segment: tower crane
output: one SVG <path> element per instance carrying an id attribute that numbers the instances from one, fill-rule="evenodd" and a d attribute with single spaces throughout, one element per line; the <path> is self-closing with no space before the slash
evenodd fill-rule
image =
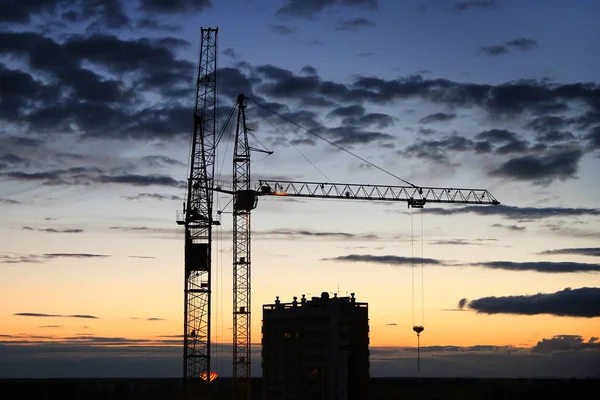
<path id="1" fill-rule="evenodd" d="M 213 219 L 213 181 L 216 147 L 215 134 L 216 130 L 217 74 L 216 66 L 217 56 L 217 40 L 218 28 L 201 28 L 200 53 L 196 83 L 195 104 L 193 118 L 193 132 L 187 189 L 187 200 L 183 205 L 183 211 L 177 214 L 177 224 L 185 226 L 185 255 L 184 268 L 185 282 L 184 286 L 183 377 L 186 384 L 191 380 L 195 382 L 209 382 L 213 379 L 210 366 L 211 339 L 211 257 L 212 225 L 218 225 L 219 221 Z M 209 398 L 211 390 L 207 390 Z"/>
<path id="2" fill-rule="evenodd" d="M 428 203 L 455 203 L 477 205 L 497 205 L 501 203 L 486 189 L 476 189 L 416 186 L 407 181 L 408 185 L 404 186 L 293 181 L 283 180 L 260 180 L 252 189 L 250 169 L 250 153 L 259 149 L 249 147 L 248 136 L 250 130 L 246 124 L 246 97 L 241 93 L 237 100 L 238 115 L 233 158 L 233 182 L 232 191 L 217 185 L 213 190 L 233 195 L 233 275 L 234 283 L 233 314 L 234 318 L 233 337 L 233 391 L 235 400 L 251 400 L 251 360 L 250 356 L 251 310 L 251 235 L 250 222 L 251 212 L 257 205 L 259 196 L 270 196 L 374 201 L 406 202 L 409 208 L 422 208 Z M 419 335 L 424 330 L 423 326 L 414 326 L 413 330 Z"/>

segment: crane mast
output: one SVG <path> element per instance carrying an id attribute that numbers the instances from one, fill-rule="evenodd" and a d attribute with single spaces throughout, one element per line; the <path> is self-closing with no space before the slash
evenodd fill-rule
<path id="1" fill-rule="evenodd" d="M 187 185 L 187 200 L 184 204 L 182 213 L 178 213 L 177 224 L 185 226 L 184 299 L 184 325 L 183 374 L 185 382 L 192 380 L 209 382 L 211 374 L 211 323 L 211 254 L 212 226 L 219 223 L 213 220 L 213 178 L 216 146 L 215 137 L 216 126 L 217 76 L 216 64 L 217 56 L 217 38 L 218 28 L 201 28 L 201 39 L 193 120 L 193 134 L 189 174 Z"/>
<path id="2" fill-rule="evenodd" d="M 251 259 L 250 224 L 251 210 L 256 207 L 257 199 L 257 193 L 251 189 L 250 174 L 250 148 L 248 144 L 248 128 L 246 124 L 245 110 L 246 106 L 244 94 L 240 94 L 237 99 L 238 114 L 233 159 L 233 387 L 234 399 L 251 399 L 251 281 L 250 277 L 251 269 Z"/>

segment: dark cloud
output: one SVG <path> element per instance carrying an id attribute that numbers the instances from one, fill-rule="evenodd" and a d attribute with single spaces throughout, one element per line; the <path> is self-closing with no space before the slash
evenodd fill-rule
<path id="1" fill-rule="evenodd" d="M 467 306 L 479 313 L 492 314 L 506 314 L 529 315 L 548 314 L 557 316 L 580 317 L 592 318 L 593 317 L 600 317 L 600 288 L 585 287 L 583 288 L 573 289 L 567 288 L 561 291 L 547 294 L 539 293 L 534 295 L 495 297 L 486 297 L 470 301 Z"/>
<path id="2" fill-rule="evenodd" d="M 234 58 L 238 58 L 238 56 L 234 49 L 232 48 L 227 48 L 221 52 L 223 53 L 222 54 L 228 57 Z"/>
<path id="3" fill-rule="evenodd" d="M 141 339 L 122 337 L 104 337 L 89 335 L 79 335 L 68 337 L 36 338 L 24 335 L 16 336 L 0 343 L 0 375 L 4 378 L 69 378 L 110 377 L 125 378 L 153 376 L 179 378 L 181 359 L 181 335 L 159 335 L 154 338 Z M 556 395 L 558 388 L 567 396 L 577 392 L 583 381 L 579 379 L 560 379 L 552 381 L 546 378 L 581 378 L 598 376 L 598 349 L 593 346 L 570 346 L 569 351 L 554 342 L 549 346 L 541 346 L 546 353 L 523 347 L 487 345 L 483 344 L 468 346 L 438 345 L 420 347 L 421 374 L 429 378 L 436 377 L 444 378 L 434 381 L 433 398 L 440 391 L 463 399 L 465 389 L 480 393 L 481 381 L 477 379 L 464 379 L 457 387 L 455 377 L 482 378 L 501 378 L 538 377 L 547 379 L 514 379 L 510 381 L 511 393 L 524 393 L 532 390 L 536 395 L 549 398 Z M 371 376 L 381 378 L 376 383 L 382 382 L 386 377 L 413 376 L 417 362 L 417 347 L 385 347 L 377 346 L 370 349 Z M 232 376 L 231 346 L 213 342 L 213 352 L 224 355 L 223 370 L 218 370 L 221 376 Z M 486 392 L 506 393 L 506 379 L 493 379 L 484 382 Z M 251 347 L 253 364 L 260 365 L 260 345 Z M 253 369 L 255 377 L 260 377 L 260 370 Z M 87 368 L 80 368 L 83 362 Z M 587 343 L 597 343 L 591 339 Z"/>
<path id="4" fill-rule="evenodd" d="M 166 319 L 155 317 L 143 318 L 133 317 L 130 319 L 137 320 L 154 321 L 166 321 Z"/>
<path id="5" fill-rule="evenodd" d="M 304 65 L 306 66 L 302 67 L 301 72 L 306 74 L 309 75 L 317 75 L 317 71 L 316 68 L 313 67 L 308 65 Z"/>
<path id="6" fill-rule="evenodd" d="M 21 23 L 25 24 L 30 22 L 33 15 L 43 12 L 50 12 L 55 11 L 57 0 L 38 0 L 16 1 L 12 1 L 3 1 L 0 5 L 0 22 Z"/>
<path id="7" fill-rule="evenodd" d="M 83 229 L 77 228 L 34 228 L 27 226 L 25 226 L 21 229 L 28 230 L 41 232 L 50 233 L 83 233 L 84 231 Z"/>
<path id="8" fill-rule="evenodd" d="M 282 24 L 271 24 L 267 26 L 269 27 L 269 29 L 273 32 L 282 35 L 291 35 L 297 31 L 297 28 Z"/>
<path id="9" fill-rule="evenodd" d="M 398 326 L 398 324 L 394 322 L 386 324 L 386 326 Z"/>
<path id="10" fill-rule="evenodd" d="M 143 256 L 135 255 L 131 255 L 127 257 L 131 258 L 146 259 L 156 259 L 156 257 L 152 256 Z"/>
<path id="11" fill-rule="evenodd" d="M 373 27 L 375 26 L 374 22 L 370 20 L 362 17 L 341 21 L 335 29 L 345 31 L 355 32 L 362 28 L 369 27 Z"/>
<path id="12" fill-rule="evenodd" d="M 350 117 L 347 117 L 342 120 L 343 125 L 348 126 L 355 126 L 365 128 L 373 127 L 377 129 L 384 129 L 394 125 L 394 118 L 387 114 L 379 113 L 369 113 L 358 117 L 354 116 Z"/>
<path id="13" fill-rule="evenodd" d="M 17 171 L 0 173 L 0 176 L 10 180 L 26 182 L 40 182 L 45 185 L 53 186 L 62 185 L 78 185 L 85 186 L 93 184 L 118 184 L 142 187 L 154 185 L 158 186 L 177 187 L 183 187 L 185 183 L 176 180 L 169 176 L 156 174 L 141 175 L 137 174 L 117 175 L 107 175 L 97 168 L 76 167 L 72 167 L 64 170 L 54 170 L 43 172 L 19 172 Z"/>
<path id="14" fill-rule="evenodd" d="M 510 53 L 509 48 L 516 49 L 522 51 L 530 50 L 535 48 L 539 45 L 536 40 L 525 38 L 516 38 L 503 44 L 497 45 L 486 46 L 480 47 L 479 52 L 491 56 L 493 56 Z"/>
<path id="15" fill-rule="evenodd" d="M 365 108 L 361 105 L 351 105 L 349 106 L 337 107 L 331 111 L 328 115 L 328 117 L 362 117 L 365 113 Z"/>
<path id="16" fill-rule="evenodd" d="M 106 183 L 123 184 L 135 186 L 149 186 L 153 185 L 177 187 L 181 187 L 184 183 L 176 180 L 171 177 L 163 175 L 138 175 L 131 174 L 127 175 L 108 176 L 103 175 L 98 178 L 99 183 Z"/>
<path id="17" fill-rule="evenodd" d="M 458 305 L 457 305 L 459 309 L 463 309 L 466 305 L 468 301 L 468 299 L 466 298 L 462 298 L 464 299 L 459 300 Z"/>
<path id="18" fill-rule="evenodd" d="M 430 244 L 439 245 L 450 245 L 454 246 L 469 245 L 482 245 L 494 241 L 498 239 L 472 239 L 468 240 L 464 239 L 451 239 L 449 240 L 434 240 L 430 241 Z"/>
<path id="19" fill-rule="evenodd" d="M 356 8 L 368 10 L 378 10 L 378 0 L 285 0 L 285 4 L 280 7 L 277 12 L 278 14 L 296 17 L 310 18 L 322 12 L 335 7 L 343 7 Z"/>
<path id="20" fill-rule="evenodd" d="M 0 204 L 7 205 L 11 205 L 22 204 L 18 201 L 10 199 L 0 198 Z"/>
<path id="21" fill-rule="evenodd" d="M 154 13 L 186 13 L 203 11 L 212 7 L 212 0 L 140 0 L 140 8 L 144 11 Z"/>
<path id="22" fill-rule="evenodd" d="M 475 8 L 492 9 L 498 7 L 498 4 L 496 0 L 470 0 L 468 1 L 461 1 L 454 4 L 454 8 L 459 11 L 463 11 Z"/>
<path id="23" fill-rule="evenodd" d="M 525 226 L 515 225 L 496 224 L 492 224 L 494 225 L 490 225 L 493 227 L 505 229 L 512 231 L 523 231 L 527 228 Z"/>
<path id="24" fill-rule="evenodd" d="M 514 220 L 537 220 L 549 218 L 562 217 L 591 216 L 600 216 L 600 209 L 596 208 L 577 208 L 555 207 L 521 207 L 505 205 L 498 205 L 493 207 L 487 207 L 469 206 L 453 208 L 425 208 L 423 212 L 439 215 L 450 215 L 470 213 L 481 215 L 490 215 L 501 216 L 507 219 Z"/>
<path id="25" fill-rule="evenodd" d="M 149 155 L 141 158 L 141 161 L 145 164 L 150 167 L 176 166 L 184 166 L 186 165 L 182 162 L 173 158 L 161 155 Z"/>
<path id="26" fill-rule="evenodd" d="M 493 176 L 503 177 L 517 180 L 530 181 L 540 184 L 547 184 L 557 180 L 564 180 L 575 177 L 578 170 L 578 164 L 584 152 L 578 147 L 562 147 L 543 155 L 527 155 L 513 158 L 505 162 L 490 173 Z"/>
<path id="27" fill-rule="evenodd" d="M 51 258 L 49 259 L 58 258 L 102 258 L 111 257 L 108 255 L 101 254 L 83 253 L 45 253 L 43 256 L 46 258 Z"/>
<path id="28" fill-rule="evenodd" d="M 370 240 L 375 239 L 379 236 L 371 234 L 358 234 L 343 232 L 325 232 L 319 231 L 297 230 L 270 230 L 268 231 L 260 231 L 255 233 L 258 235 L 274 239 L 278 238 L 287 239 L 293 239 L 301 237 L 308 237 L 324 239 L 343 240 L 353 239 L 360 240 Z"/>
<path id="29" fill-rule="evenodd" d="M 548 261 L 528 262 L 495 261 L 490 261 L 488 262 L 480 262 L 469 264 L 475 266 L 481 266 L 486 268 L 507 270 L 514 271 L 532 271 L 546 273 L 565 273 L 600 272 L 600 264 L 590 264 L 574 262 L 552 262 Z"/>
<path id="30" fill-rule="evenodd" d="M 38 328 L 61 328 L 64 326 L 60 325 L 45 325 L 41 326 L 38 326 Z"/>
<path id="31" fill-rule="evenodd" d="M 452 113 L 443 113 L 439 112 L 437 113 L 431 114 L 427 116 L 420 119 L 418 123 L 425 124 L 435 122 L 443 122 L 451 120 L 455 118 L 456 118 L 456 114 Z"/>
<path id="32" fill-rule="evenodd" d="M 560 249 L 548 250 L 538 253 L 544 255 L 574 255 L 591 256 L 600 257 L 600 248 L 564 248 Z"/>
<path id="33" fill-rule="evenodd" d="M 593 128 L 590 133 L 586 135 L 586 139 L 587 139 L 591 148 L 595 150 L 600 149 L 600 126 L 596 126 L 598 127 Z"/>
<path id="34" fill-rule="evenodd" d="M 520 50 L 527 50 L 532 49 L 538 46 L 538 44 L 535 40 L 527 38 L 516 38 L 512 40 L 507 42 L 506 45 Z"/>
<path id="35" fill-rule="evenodd" d="M 493 45 L 491 46 L 484 46 L 480 47 L 479 52 L 486 55 L 493 56 L 510 53 L 509 52 L 505 45 Z"/>
<path id="36" fill-rule="evenodd" d="M 424 258 L 416 258 L 387 255 L 382 256 L 363 254 L 364 255 L 354 254 L 348 255 L 329 258 L 323 258 L 324 261 L 349 262 L 360 262 L 382 264 L 398 266 L 408 266 L 421 263 L 429 265 L 444 265 L 444 262 L 436 259 Z"/>
<path id="37" fill-rule="evenodd" d="M 22 313 L 18 313 L 12 314 L 16 316 L 35 317 L 50 317 L 69 318 L 92 319 L 96 319 L 100 318 L 92 315 L 78 314 L 68 315 L 54 314 L 38 313 L 24 312 L 20 312 Z"/>
<path id="38" fill-rule="evenodd" d="M 520 138 L 516 133 L 503 129 L 492 129 L 481 132 L 476 135 L 477 143 L 479 147 L 479 152 L 486 152 L 494 150 L 498 154 L 523 153 L 530 150 L 528 142 Z"/>
<path id="39" fill-rule="evenodd" d="M 0 3 L 0 22 L 27 24 L 32 23 L 34 18 L 39 17 L 50 26 L 63 26 L 68 23 L 81 22 L 89 23 L 88 29 L 108 28 L 117 29 L 129 27 L 131 21 L 124 11 L 123 4 L 120 0 L 107 2 L 100 0 L 27 0 L 11 1 Z"/>
<path id="40" fill-rule="evenodd" d="M 474 145 L 472 140 L 461 136 L 453 135 L 433 140 L 424 140 L 420 138 L 417 139 L 416 143 L 408 146 L 403 150 L 399 151 L 400 154 L 411 157 L 424 158 L 433 162 L 444 163 L 449 163 L 448 153 L 453 152 L 462 152 L 471 151 Z"/>
<path id="41" fill-rule="evenodd" d="M 535 353 L 553 353 L 559 351 L 570 351 L 568 352 L 583 350 L 588 350 L 592 349 L 596 350 L 600 350 L 600 343 L 597 342 L 597 338 L 591 337 L 587 343 L 582 336 L 576 335 L 558 335 L 548 339 L 545 338 L 540 341 L 538 341 L 536 345 L 532 347 L 531 351 Z"/>
<path id="42" fill-rule="evenodd" d="M 139 193 L 138 195 L 132 196 L 126 196 L 124 197 L 128 200 L 141 200 L 145 199 L 160 200 L 182 201 L 183 199 L 182 197 L 174 195 L 166 195 L 158 193 Z"/>
<path id="43" fill-rule="evenodd" d="M 27 62 L 31 69 L 52 75 L 55 79 L 47 83 L 35 80 L 29 74 L 0 66 L 0 75 L 6 75 L 16 85 L 7 87 L 8 97 L 3 97 L 0 107 L 0 118 L 13 122 L 23 122 L 28 124 L 32 130 L 42 131 L 84 132 L 86 137 L 101 137 L 106 135 L 117 138 L 182 135 L 182 131 L 189 131 L 189 126 L 183 122 L 181 111 L 191 115 L 191 107 L 172 104 L 166 106 L 140 107 L 140 102 L 133 102 L 144 93 L 151 91 L 164 97 L 178 99 L 192 95 L 193 89 L 189 84 L 195 66 L 189 61 L 177 59 L 174 52 L 188 43 L 180 39 L 169 37 L 155 39 L 143 38 L 132 40 L 124 40 L 112 35 L 96 34 L 89 36 L 71 36 L 61 43 L 37 33 L 27 32 L 1 32 L 0 37 L 0 53 L 20 58 Z M 128 80 L 108 79 L 96 73 L 95 69 L 105 69 L 119 77 L 128 76 Z M 93 65 L 95 70 L 84 67 L 85 63 Z"/>

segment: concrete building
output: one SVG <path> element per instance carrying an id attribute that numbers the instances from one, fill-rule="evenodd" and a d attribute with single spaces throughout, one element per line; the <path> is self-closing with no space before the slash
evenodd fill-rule
<path id="1" fill-rule="evenodd" d="M 332 298 L 324 291 L 320 297 L 313 297 L 309 300 L 303 295 L 299 302 L 296 296 L 291 303 L 282 303 L 278 296 L 273 304 L 263 305 L 262 348 L 263 391 L 265 400 L 363 400 L 369 398 L 369 342 L 368 303 L 358 303 L 353 292 L 350 297 L 338 297 L 336 293 Z"/>

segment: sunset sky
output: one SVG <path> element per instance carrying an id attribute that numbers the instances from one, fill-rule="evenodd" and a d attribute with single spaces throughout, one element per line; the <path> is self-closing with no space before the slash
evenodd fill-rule
<path id="1" fill-rule="evenodd" d="M 265 303 L 328 291 L 369 303 L 372 376 L 417 376 L 414 324 L 423 325 L 421 376 L 600 376 L 600 85 L 600 3 L 595 0 L 558 1 L 508 0 L 28 0 L 0 4 L 0 377 L 115 376 L 180 376 L 182 370 L 183 288 L 183 230 L 174 221 L 185 197 L 200 27 L 218 27 L 219 120 L 223 122 L 239 92 L 250 98 L 247 111 L 253 146 L 274 154 L 252 153 L 252 180 L 267 178 L 306 181 L 402 185 L 392 174 L 420 186 L 486 188 L 502 203 L 498 206 L 427 205 L 423 211 L 407 209 L 406 203 L 394 203 L 262 197 L 252 216 L 252 342 L 256 345 L 253 374 L 260 377 L 261 307 Z M 228 195 L 214 197 L 222 225 L 213 231 L 213 369 L 223 375 L 231 375 L 232 303 L 232 219 Z M 216 179 L 231 182 L 233 119 L 217 151 Z M 387 174 L 296 126 L 308 129 L 391 173 Z M 264 104 L 297 126 L 255 104 Z"/>

